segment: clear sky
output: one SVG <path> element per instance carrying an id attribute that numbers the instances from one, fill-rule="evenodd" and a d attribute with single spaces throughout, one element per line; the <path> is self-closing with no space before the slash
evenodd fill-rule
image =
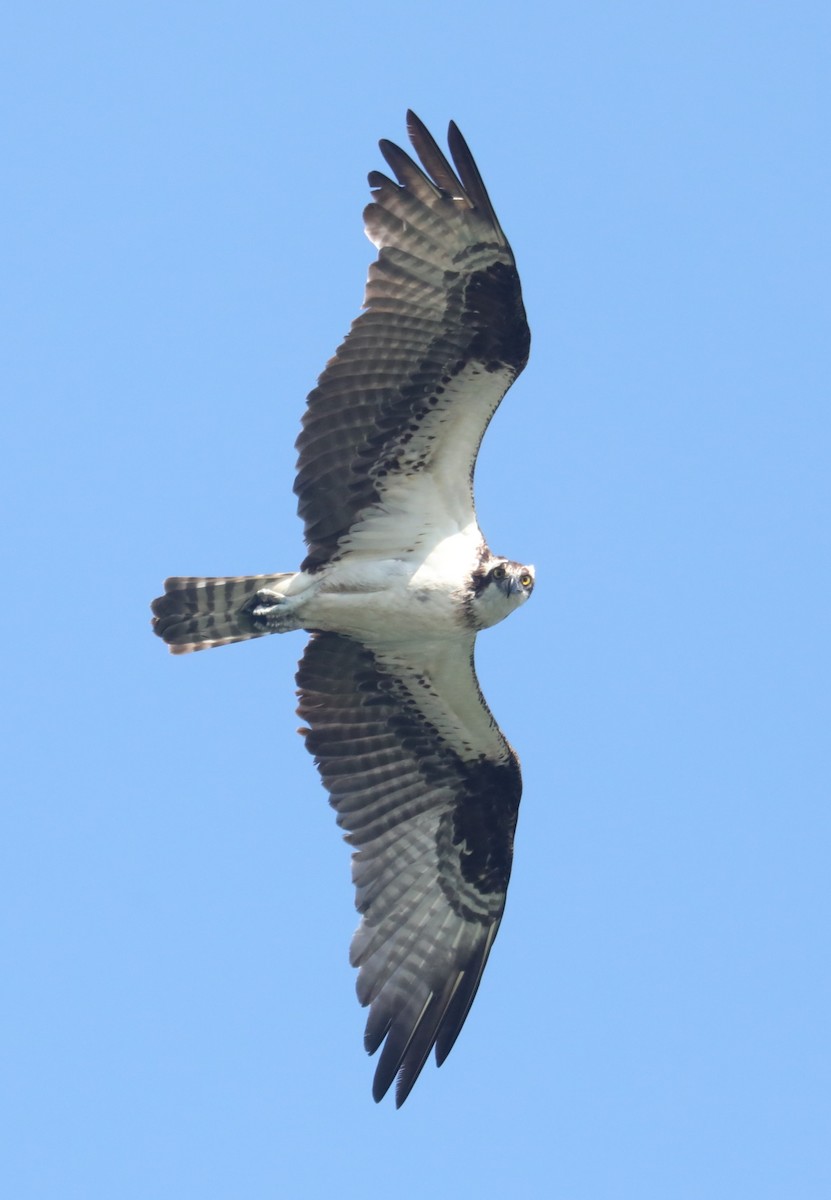
<path id="1" fill-rule="evenodd" d="M 147 1200 L 366 1197 L 550 1196 L 562 1200 L 821 1199 L 831 1195 L 829 1104 L 829 284 L 829 70 L 831 11 L 827 3 L 432 3 L 397 5 L 238 3 L 32 3 L 7 11 L 0 36 L 2 151 L 2 458 L 4 599 L 0 1038 L 0 1179 L 12 1200 Z M 371 249 L 359 220 L 380 136 L 402 141 L 408 105 L 441 137 L 452 116 L 471 144 L 519 263 L 534 338 L 531 363 L 491 426 L 476 474 L 480 520 L 493 548 L 538 568 L 533 601 L 478 642 L 482 688 L 523 761 L 525 787 L 507 915 L 469 1021 L 445 1067 L 428 1066 L 404 1109 L 374 1105 L 347 947 L 355 923 L 347 852 L 296 726 L 293 677 L 301 633 L 175 660 L 150 633 L 148 604 L 168 573 L 222 574 L 294 569 L 303 554 L 292 489 L 295 439 L 306 393 L 358 310 Z"/>

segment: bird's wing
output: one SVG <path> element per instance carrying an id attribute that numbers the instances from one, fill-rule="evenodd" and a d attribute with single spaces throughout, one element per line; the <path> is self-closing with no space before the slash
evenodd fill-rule
<path id="1" fill-rule="evenodd" d="M 530 337 L 513 255 L 496 217 L 473 157 L 454 123 L 447 134 L 455 171 L 421 121 L 411 111 L 407 117 L 408 134 L 425 170 L 397 146 L 385 140 L 379 146 L 399 183 L 376 171 L 368 176 L 374 199 L 365 210 L 365 230 L 380 254 L 370 268 L 362 312 L 311 392 L 297 445 L 299 456 L 295 489 L 308 547 L 304 569 L 315 570 L 363 535 L 374 552 L 383 552 L 385 536 L 399 550 L 401 534 L 416 542 L 431 533 L 425 522 L 444 521 L 440 536 L 474 522 L 472 475 L 480 440 L 500 401 L 527 361 Z M 382 518 L 391 512 L 399 519 L 385 532 Z"/>
<path id="2" fill-rule="evenodd" d="M 314 634 L 298 667 L 299 713 L 309 727 L 303 731 L 348 842 L 354 847 L 353 870 L 357 907 L 363 918 L 352 942 L 351 960 L 359 969 L 357 989 L 361 1004 L 370 1006 L 364 1043 L 371 1054 L 384 1044 L 376 1070 L 372 1095 L 379 1101 L 398 1074 L 396 1105 L 404 1102 L 434 1045 L 439 1066 L 449 1054 L 470 1008 L 501 920 L 510 872 L 521 782 L 518 760 L 501 733 L 481 695 L 473 666 L 473 637 L 418 646 L 372 647 L 336 633 Z"/>

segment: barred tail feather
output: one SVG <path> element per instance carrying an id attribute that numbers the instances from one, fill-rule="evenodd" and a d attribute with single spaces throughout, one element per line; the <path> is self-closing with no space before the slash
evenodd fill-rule
<path id="1" fill-rule="evenodd" d="M 170 577 L 165 582 L 165 594 L 152 602 L 153 629 L 169 646 L 172 653 L 181 654 L 229 644 L 265 635 L 269 631 L 255 626 L 246 607 L 254 595 L 262 589 L 284 593 L 295 573 L 209 578 L 189 577 Z"/>

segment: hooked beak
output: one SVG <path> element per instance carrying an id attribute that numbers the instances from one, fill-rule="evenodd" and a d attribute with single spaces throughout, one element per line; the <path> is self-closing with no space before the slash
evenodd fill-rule
<path id="1" fill-rule="evenodd" d="M 526 569 L 531 578 L 531 583 L 524 585 L 521 583 L 519 577 L 513 576 L 509 579 L 508 595 L 519 595 L 528 596 L 533 589 L 535 578 L 535 572 L 533 566 Z"/>
<path id="2" fill-rule="evenodd" d="M 522 586 L 518 578 L 512 576 L 508 582 L 508 594 L 513 595 L 520 594 L 526 590 Z"/>

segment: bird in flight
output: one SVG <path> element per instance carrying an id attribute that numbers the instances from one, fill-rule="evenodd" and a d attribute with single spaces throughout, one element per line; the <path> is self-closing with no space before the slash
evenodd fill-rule
<path id="1" fill-rule="evenodd" d="M 311 634 L 296 675 L 302 730 L 353 854 L 352 872 L 361 922 L 350 947 L 360 1003 L 369 1009 L 364 1042 L 370 1054 L 381 1048 L 372 1092 L 379 1101 L 397 1078 L 396 1104 L 406 1100 L 433 1047 L 439 1066 L 446 1059 L 467 1017 L 503 915 L 521 788 L 520 764 L 483 698 L 474 669 L 475 636 L 524 604 L 534 589 L 534 568 L 491 552 L 478 525 L 472 493 L 477 450 L 496 408 L 527 362 L 530 339 L 515 262 L 467 144 L 453 122 L 447 132 L 452 166 L 422 122 L 409 111 L 406 130 L 422 166 L 389 140 L 379 145 L 395 179 L 375 170 L 368 175 L 372 198 L 364 213 L 365 231 L 379 253 L 369 272 L 362 310 L 309 396 L 298 442 L 296 493 L 308 551 L 298 572 L 222 578 L 172 577 L 152 605 L 154 630 L 176 655 L 302 628 Z"/>

